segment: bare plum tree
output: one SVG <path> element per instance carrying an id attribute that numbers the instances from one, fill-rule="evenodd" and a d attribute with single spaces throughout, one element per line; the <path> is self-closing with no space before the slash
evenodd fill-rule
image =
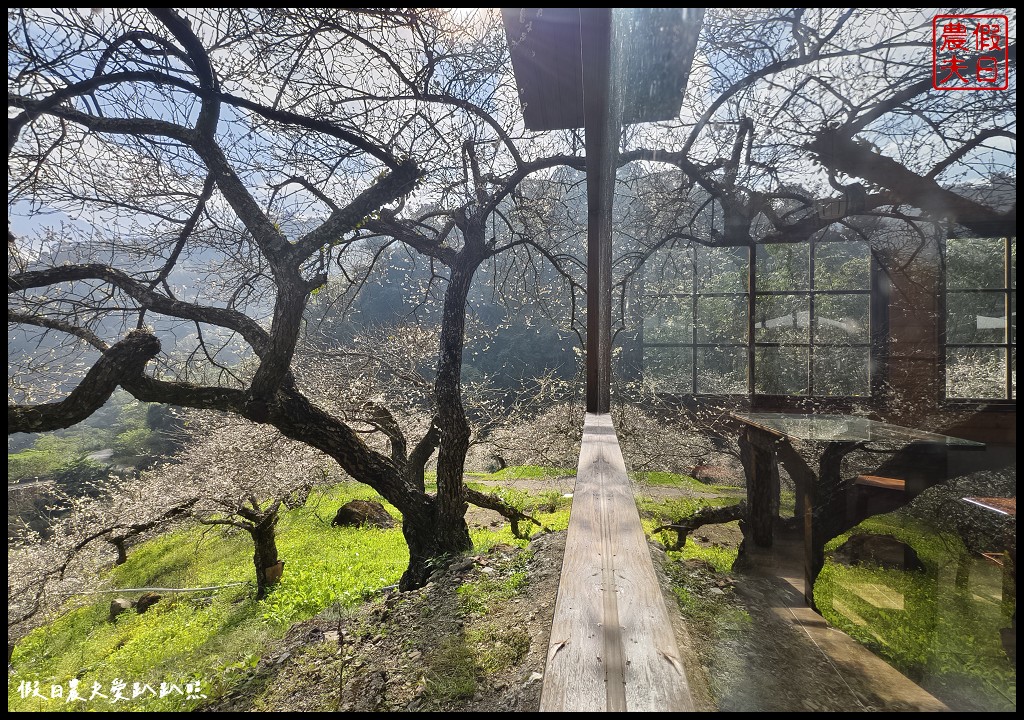
<path id="1" fill-rule="evenodd" d="M 568 163 L 582 168 L 582 158 L 542 147 L 525 158 L 511 133 L 517 101 L 497 12 L 457 16 L 441 10 L 214 9 L 210 10 L 21 10 L 12 14 L 9 144 L 9 320 L 22 340 L 37 341 L 32 352 L 20 353 L 9 386 L 9 432 L 34 432 L 70 426 L 97 410 L 118 385 L 140 400 L 232 413 L 325 452 L 354 478 L 371 486 L 401 511 L 411 560 L 400 587 L 413 588 L 426 581 L 429 560 L 467 550 L 471 545 L 464 517 L 467 495 L 462 476 L 471 433 L 460 393 L 467 292 L 483 261 L 532 241 L 488 233 L 488 223 L 526 177 Z M 444 290 L 429 420 L 415 442 L 398 437 L 385 409 L 366 397 L 363 415 L 390 439 L 390 453 L 372 449 L 345 416 L 329 413 L 293 370 L 306 307 L 334 271 L 357 291 L 367 276 L 349 271 L 375 265 L 374 237 L 405 246 L 435 264 Z M 422 468 L 438 452 L 437 493 L 425 490 Z"/>

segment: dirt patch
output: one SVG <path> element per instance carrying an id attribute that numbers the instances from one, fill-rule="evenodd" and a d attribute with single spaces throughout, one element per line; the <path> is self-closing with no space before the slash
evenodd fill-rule
<path id="1" fill-rule="evenodd" d="M 713 546 L 735 548 L 744 540 L 737 522 L 706 525 L 691 533 L 687 541 L 703 547 Z"/>
<path id="2" fill-rule="evenodd" d="M 217 712 L 330 711 L 396 712 L 469 711 L 536 712 L 539 708 L 546 653 L 564 550 L 565 531 L 536 536 L 526 550 L 505 545 L 460 560 L 444 572 L 436 574 L 424 589 L 408 593 L 389 591 L 340 616 L 330 612 L 295 626 L 232 693 L 204 710 Z M 678 610 L 670 577 L 664 570 L 665 554 L 652 545 L 653 555 L 690 679 L 690 686 L 698 711 L 718 709 L 704 673 L 699 645 L 712 640 L 692 631 Z"/>
<path id="3" fill-rule="evenodd" d="M 443 573 L 437 573 L 423 590 L 406 593 L 390 591 L 339 617 L 330 612 L 294 626 L 284 640 L 261 660 L 254 672 L 228 696 L 207 711 L 537 711 L 547 646 L 564 548 L 565 532 L 538 536 L 526 550 L 505 545 L 459 560 Z"/>

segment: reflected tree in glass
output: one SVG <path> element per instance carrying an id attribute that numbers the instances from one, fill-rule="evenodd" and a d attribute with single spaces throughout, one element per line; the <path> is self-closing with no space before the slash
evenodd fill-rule
<path id="1" fill-rule="evenodd" d="M 780 347 L 769 346 L 757 348 L 755 352 L 755 393 L 771 395 L 805 395 L 809 392 L 807 373 L 809 351 L 807 347 Z"/>

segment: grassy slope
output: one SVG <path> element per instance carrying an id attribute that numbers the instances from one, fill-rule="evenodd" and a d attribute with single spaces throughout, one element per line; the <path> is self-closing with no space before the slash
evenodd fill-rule
<path id="1" fill-rule="evenodd" d="M 203 697 L 186 698 L 186 684 L 199 680 L 199 690 L 190 694 L 214 697 L 227 690 L 240 671 L 256 665 L 267 642 L 283 636 L 294 622 L 307 619 L 333 605 L 350 606 L 381 588 L 397 582 L 409 559 L 400 529 L 383 530 L 330 527 L 330 522 L 338 506 L 352 499 L 381 499 L 369 487 L 355 483 L 344 483 L 313 494 L 303 508 L 283 512 L 278 527 L 278 549 L 287 566 L 282 580 L 264 602 L 255 603 L 251 584 L 205 593 L 167 595 L 141 616 L 130 610 L 112 623 L 107 621 L 109 602 L 116 594 L 92 596 L 52 623 L 31 633 L 15 649 L 9 674 L 9 710 L 186 710 L 199 706 Z M 184 528 L 144 543 L 130 553 L 128 562 L 108 573 L 111 587 L 197 587 L 252 580 L 252 546 L 246 534 L 217 526 Z M 510 498 L 554 530 L 568 525 L 568 502 L 560 503 L 554 512 L 544 512 L 547 500 L 516 494 Z M 485 550 L 498 543 L 525 545 L 505 527 L 472 531 L 476 550 Z M 561 469 L 529 468 L 523 476 L 540 477 L 567 474 Z M 66 702 L 71 679 L 76 677 L 84 702 Z M 112 702 L 111 687 L 123 680 L 125 701 Z M 175 685 L 182 690 L 159 698 L 161 682 Z M 483 480 L 506 480 L 512 467 L 492 476 L 477 476 Z M 61 686 L 64 698 L 50 699 L 53 684 Z M 94 684 L 106 698 L 91 698 Z M 37 681 L 39 697 L 31 695 Z M 134 698 L 135 683 L 142 694 Z M 397 519 L 399 512 L 386 505 Z"/>
<path id="2" fill-rule="evenodd" d="M 650 537 L 656 527 L 685 518 L 707 507 L 719 507 L 734 504 L 744 497 L 744 489 L 726 485 L 708 485 L 688 475 L 664 472 L 639 472 L 631 475 L 634 482 L 638 508 L 645 533 Z M 714 544 L 704 545 L 688 541 L 680 551 L 668 551 L 669 559 L 680 560 L 700 559 L 706 562 L 722 573 L 730 572 L 737 555 L 737 548 Z M 696 497 L 655 498 L 645 489 L 654 488 L 675 488 L 698 493 Z M 667 545 L 675 540 L 674 533 L 663 531 L 655 538 Z M 713 492 L 716 496 L 708 497 Z"/>
<path id="3" fill-rule="evenodd" d="M 262 604 L 252 601 L 252 548 L 247 535 L 217 527 L 192 527 L 164 535 L 134 548 L 126 564 L 111 571 L 108 580 L 113 587 L 173 586 L 194 587 L 243 581 L 248 584 L 211 593 L 168 595 L 142 616 L 130 611 L 111 624 L 107 619 L 110 595 L 91 596 L 57 620 L 26 637 L 15 650 L 9 674 L 9 710 L 186 710 L 202 705 L 202 698 L 187 699 L 178 693 L 159 698 L 161 681 L 185 690 L 187 682 L 201 681 L 197 694 L 216 697 L 259 660 L 267 644 L 283 636 L 293 623 L 309 618 L 332 606 L 349 607 L 398 579 L 408 559 L 400 531 L 330 527 L 335 508 L 351 499 L 380 499 L 371 489 L 356 483 L 344 483 L 313 494 L 304 507 L 282 513 L 277 544 L 288 565 L 282 581 Z M 971 647 L 971 655 L 981 658 L 998 654 L 989 637 L 982 649 L 980 635 L 970 623 L 982 620 L 974 610 L 941 631 L 902 620 L 894 626 L 839 588 L 859 584 L 898 587 L 904 598 L 916 598 L 923 607 L 935 603 L 935 578 L 874 567 L 847 567 L 828 563 L 817 589 L 821 607 L 850 606 L 871 622 L 864 627 L 826 609 L 828 619 L 876 649 L 907 672 L 928 665 L 927 673 L 992 673 L 992 667 L 964 668 L 961 659 L 950 667 L 938 667 L 932 640 L 938 635 L 954 637 Z M 645 473 L 633 476 L 644 528 L 649 534 L 656 525 L 683 517 L 703 507 L 734 503 L 743 490 L 726 486 L 708 486 L 681 474 Z M 950 556 L 960 554 L 948 542 L 922 543 L 928 534 L 891 516 L 879 516 L 857 530 L 890 533 L 914 543 L 930 573 L 951 564 Z M 507 502 L 537 515 L 549 528 L 564 529 L 568 523 L 568 500 L 555 491 L 532 495 L 518 489 L 476 485 L 479 489 L 499 493 Z M 673 560 L 704 560 L 719 573 L 728 573 L 736 556 L 736 547 L 688 542 L 682 551 L 668 553 Z M 565 468 L 522 467 L 469 476 L 470 483 L 572 474 Z M 524 545 L 505 525 L 497 529 L 473 529 L 473 540 L 479 552 L 501 543 Z M 49 699 L 51 683 L 60 685 L 65 696 L 73 677 L 86 701 L 78 703 Z M 95 682 L 105 696 L 117 681 L 123 681 L 125 701 L 114 704 L 109 697 L 89 699 Z M 670 487 L 716 496 L 655 498 L 652 489 Z M 40 697 L 21 697 L 22 682 L 38 683 Z M 471 605 L 482 590 L 468 585 L 459 594 Z M 950 612 L 920 614 L 949 625 Z M 677 589 L 685 611 L 696 602 L 682 589 Z M 136 682 L 143 694 L 133 698 Z M 985 618 L 987 627 L 999 621 Z"/>

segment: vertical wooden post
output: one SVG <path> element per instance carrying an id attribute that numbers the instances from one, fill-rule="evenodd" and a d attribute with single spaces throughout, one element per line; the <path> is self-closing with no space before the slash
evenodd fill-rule
<path id="1" fill-rule="evenodd" d="M 904 451 L 908 458 L 908 465 L 903 473 L 905 481 L 906 500 L 909 501 L 931 486 L 944 483 L 949 476 L 948 471 L 948 446 L 944 443 L 912 443 Z"/>
<path id="2" fill-rule="evenodd" d="M 586 355 L 586 410 L 592 413 L 608 413 L 610 409 L 611 356 L 611 269 L 612 259 L 611 232 L 616 160 L 620 130 L 619 88 L 612 62 L 612 10 L 608 8 L 581 8 L 581 48 L 583 64 L 585 147 L 586 155 L 588 211 L 587 332 Z"/>

